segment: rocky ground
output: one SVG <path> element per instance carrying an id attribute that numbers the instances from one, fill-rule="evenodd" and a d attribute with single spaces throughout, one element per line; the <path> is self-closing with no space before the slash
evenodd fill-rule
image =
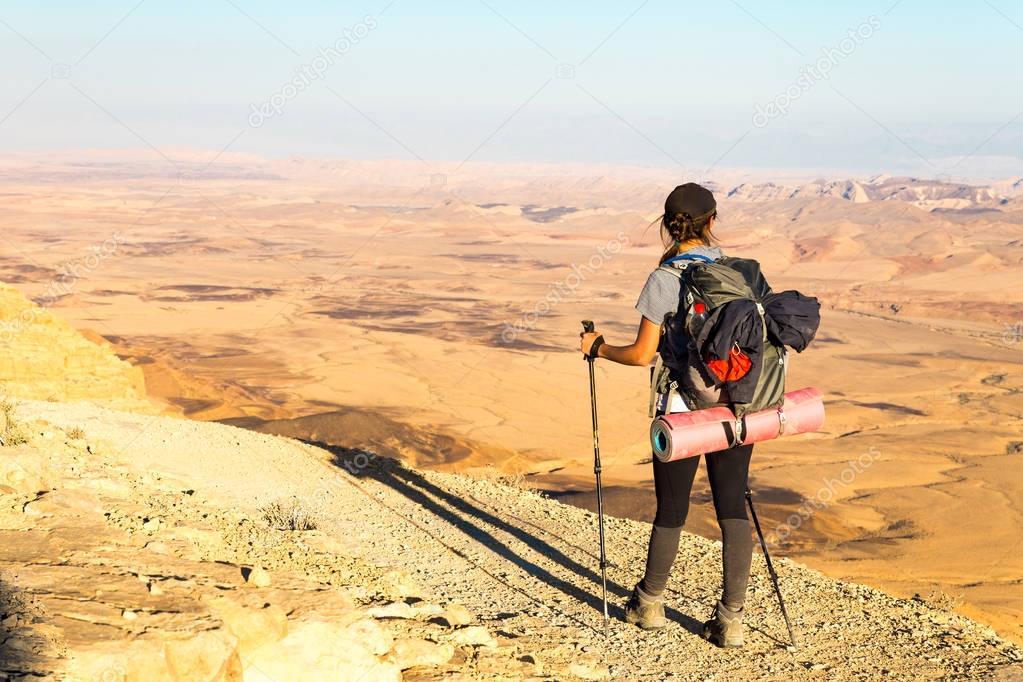
<path id="1" fill-rule="evenodd" d="M 801 646 L 790 650 L 763 562 L 756 556 L 748 609 L 748 643 L 742 650 L 718 650 L 697 637 L 700 622 L 708 615 L 719 585 L 720 544 L 686 534 L 669 594 L 671 626 L 654 634 L 623 623 L 621 605 L 641 570 L 648 527 L 629 520 L 607 519 L 611 623 L 602 628 L 594 515 L 500 482 L 416 471 L 364 451 L 319 447 L 220 425 L 115 412 L 89 405 L 25 401 L 14 412 L 29 442 L 0 449 L 0 670 L 10 679 L 40 675 L 81 680 L 387 680 L 482 679 L 787 680 L 1023 679 L 1023 650 L 999 638 L 991 629 L 920 600 L 898 600 L 868 587 L 838 582 L 788 560 L 777 565 Z"/>

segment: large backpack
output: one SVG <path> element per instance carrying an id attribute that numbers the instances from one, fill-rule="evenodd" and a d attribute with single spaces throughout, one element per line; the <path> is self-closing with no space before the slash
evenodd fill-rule
<path id="1" fill-rule="evenodd" d="M 780 406 L 784 400 L 787 357 L 785 347 L 769 335 L 763 300 L 772 293 L 755 260 L 725 257 L 715 260 L 689 253 L 666 262 L 658 268 L 680 278 L 681 285 L 679 306 L 676 313 L 667 317 L 662 327 L 658 363 L 651 377 L 651 417 L 655 394 L 677 391 L 690 410 L 727 405 L 738 418 L 749 412 Z M 749 402 L 734 402 L 726 387 L 713 377 L 695 345 L 695 336 L 714 311 L 737 299 L 754 302 L 763 330 L 759 356 L 760 374 Z M 702 320 L 696 311 L 703 312 Z"/>

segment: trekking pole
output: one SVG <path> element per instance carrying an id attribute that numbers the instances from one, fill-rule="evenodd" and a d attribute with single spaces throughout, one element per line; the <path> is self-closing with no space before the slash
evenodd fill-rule
<path id="1" fill-rule="evenodd" d="M 594 471 L 596 482 L 596 494 L 599 531 L 599 548 L 603 598 L 604 633 L 607 634 L 609 619 L 608 611 L 606 570 L 608 565 L 605 552 L 605 540 L 601 478 L 601 466 L 599 450 L 598 423 L 594 369 L 594 362 L 595 358 L 587 356 L 589 374 L 592 420 L 594 455 Z M 594 322 L 587 320 L 582 321 L 584 333 L 590 333 L 594 331 Z"/>
<path id="2" fill-rule="evenodd" d="M 765 559 L 768 571 L 773 583 L 774 588 L 793 648 L 797 648 L 798 644 L 784 603 L 777 575 L 774 569 L 760 524 L 753 505 L 751 489 L 746 485 L 745 495 Z"/>

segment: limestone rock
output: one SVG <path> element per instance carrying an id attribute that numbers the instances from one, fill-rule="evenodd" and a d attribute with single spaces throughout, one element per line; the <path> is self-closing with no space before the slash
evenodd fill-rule
<path id="1" fill-rule="evenodd" d="M 242 682 L 243 674 L 241 662 L 237 649 L 237 639 L 229 633 L 222 630 L 212 630 L 192 635 L 185 638 L 167 640 L 164 645 L 164 655 L 172 675 L 178 680 L 215 680 L 227 682 Z"/>
<path id="2" fill-rule="evenodd" d="M 257 566 L 250 569 L 245 577 L 246 583 L 252 586 L 261 588 L 270 586 L 272 582 L 271 578 L 268 572 L 261 567 Z"/>
<path id="3" fill-rule="evenodd" d="M 396 682 L 401 679 L 400 668 L 396 663 L 382 660 L 373 652 L 383 640 L 365 641 L 358 638 L 358 629 L 344 628 L 325 621 L 313 621 L 296 623 L 282 641 L 262 648 L 246 663 L 245 681 L 276 682 L 311 680 L 371 680 L 383 682 Z"/>
<path id="4" fill-rule="evenodd" d="M 86 649 L 75 651 L 68 666 L 82 679 L 91 680 L 107 680 L 171 682 L 175 679 L 163 656 L 163 644 L 153 639 L 139 639 L 127 644 L 123 642 L 97 643 Z"/>
<path id="5" fill-rule="evenodd" d="M 610 679 L 610 673 L 607 667 L 594 663 L 579 662 L 571 664 L 567 669 L 570 675 L 586 680 L 605 680 Z"/>
<path id="6" fill-rule="evenodd" d="M 80 489 L 62 489 L 49 492 L 24 506 L 24 513 L 30 516 L 60 516 L 74 519 L 79 526 L 82 521 L 94 521 L 102 524 L 104 510 L 96 495 L 88 491 Z"/>
<path id="7" fill-rule="evenodd" d="M 410 619 L 416 616 L 415 610 L 406 602 L 393 602 L 383 606 L 371 608 L 366 612 L 371 616 L 380 619 L 394 618 L 405 619 Z"/>
<path id="8" fill-rule="evenodd" d="M 409 638 L 403 638 L 395 641 L 393 651 L 387 659 L 403 670 L 419 666 L 434 666 L 446 664 L 454 655 L 454 648 L 451 644 L 430 642 L 426 640 Z"/>
<path id="9" fill-rule="evenodd" d="M 27 494 L 41 492 L 49 489 L 51 485 L 51 473 L 36 450 L 28 446 L 19 446 L 15 447 L 0 448 L 0 484 L 8 487 L 17 493 Z"/>
<path id="10" fill-rule="evenodd" d="M 158 637 L 147 637 L 125 642 L 96 642 L 87 648 L 75 652 L 69 666 L 75 673 L 75 679 L 120 680 L 127 682 L 177 682 L 183 680 L 207 680 L 221 682 L 242 682 L 243 672 L 233 635 L 220 630 L 188 633 L 170 638 L 164 632 Z"/>
<path id="11" fill-rule="evenodd" d="M 440 605 L 427 602 L 422 602 L 414 605 L 411 609 L 415 617 L 419 619 L 429 618 L 443 615 L 444 610 Z"/>
<path id="12" fill-rule="evenodd" d="M 452 603 L 446 607 L 441 617 L 451 627 L 456 627 L 470 624 L 473 618 L 471 613 L 463 606 L 457 603 Z"/>
<path id="13" fill-rule="evenodd" d="M 484 626 L 467 626 L 459 629 L 447 636 L 447 640 L 455 645 L 478 646 L 492 648 L 496 648 L 497 642 Z"/>
<path id="14" fill-rule="evenodd" d="M 250 657 L 263 646 L 283 639 L 288 633 L 287 615 L 281 607 L 269 604 L 261 608 L 245 606 L 225 597 L 210 602 L 210 608 L 224 623 L 228 630 L 237 638 L 239 653 L 244 661 Z"/>
<path id="15" fill-rule="evenodd" d="M 342 627 L 341 638 L 359 642 L 372 653 L 376 655 L 386 654 L 392 648 L 393 640 L 388 630 L 374 620 L 367 618 L 355 621 Z"/>
<path id="16" fill-rule="evenodd" d="M 396 599 L 422 598 L 425 596 L 422 588 L 416 580 L 406 573 L 401 571 L 390 571 L 382 576 L 381 581 L 383 588 L 388 595 Z"/>

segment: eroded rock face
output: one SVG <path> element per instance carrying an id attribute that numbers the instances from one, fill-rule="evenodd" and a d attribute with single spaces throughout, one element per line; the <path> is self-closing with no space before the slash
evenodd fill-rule
<path id="1" fill-rule="evenodd" d="M 0 383 L 8 395 L 31 399 L 67 401 L 84 400 L 95 401 L 121 409 L 152 409 L 147 399 L 142 371 L 117 357 L 109 347 L 91 341 L 46 308 L 36 305 L 13 287 L 0 283 L 0 346 L 4 351 L 0 356 Z"/>
<path id="2" fill-rule="evenodd" d="M 0 493 L 10 493 L 22 494 L 35 493 L 49 489 L 50 485 L 51 475 L 44 460 L 38 456 L 38 452 L 34 449 L 26 446 L 0 448 Z"/>
<path id="3" fill-rule="evenodd" d="M 445 664 L 454 657 L 455 649 L 451 644 L 443 644 L 419 639 L 403 638 L 396 641 L 391 654 L 389 660 L 403 670 L 418 666 L 439 665 Z"/>
<path id="4" fill-rule="evenodd" d="M 381 660 L 380 655 L 388 652 L 392 644 L 391 637 L 374 620 L 360 620 L 347 626 L 327 621 L 311 621 L 298 624 L 277 644 L 263 648 L 250 660 L 246 678 L 271 681 L 296 679 L 338 679 L 396 681 L 401 679 L 401 670 L 397 664 Z"/>
<path id="5" fill-rule="evenodd" d="M 239 682 L 245 678 L 237 647 L 237 641 L 228 633 L 221 630 L 167 636 L 162 633 L 158 636 L 144 636 L 133 641 L 114 643 L 100 643 L 76 654 L 73 660 L 73 674 L 82 679 L 113 680 L 147 680 L 172 682 L 180 680 L 209 680 Z"/>
<path id="6" fill-rule="evenodd" d="M 401 680 L 403 669 L 447 666 L 457 651 L 452 644 L 433 641 L 444 633 L 444 625 L 430 622 L 445 610 L 440 605 L 424 601 L 391 601 L 411 591 L 425 592 L 409 575 L 398 570 L 387 572 L 336 553 L 342 543 L 325 543 L 319 533 L 293 533 L 259 525 L 243 510 L 226 508 L 222 502 L 199 498 L 191 483 L 149 470 L 134 470 L 113 442 L 98 448 L 85 436 L 71 438 L 60 427 L 36 418 L 23 446 L 0 448 L 0 662 L 0 677 L 29 675 L 88 680 L 144 681 L 337 680 Z"/>

